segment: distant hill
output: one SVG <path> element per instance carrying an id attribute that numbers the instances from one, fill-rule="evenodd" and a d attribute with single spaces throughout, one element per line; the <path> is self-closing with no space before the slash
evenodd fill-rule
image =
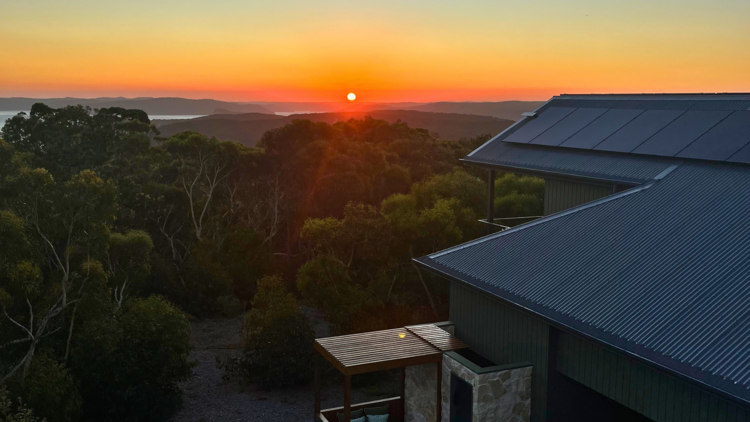
<path id="1" fill-rule="evenodd" d="M 339 112 L 353 108 L 364 107 L 368 110 L 379 109 L 377 110 L 392 109 L 406 109 L 416 106 L 426 104 L 424 103 L 411 102 L 397 103 L 372 103 L 358 100 L 354 102 L 341 101 L 339 102 L 253 102 L 253 104 L 258 104 L 274 112 L 288 113 L 293 112 L 297 113 L 304 112 Z"/>
<path id="2" fill-rule="evenodd" d="M 194 100 L 179 98 L 119 98 L 97 98 L 93 99 L 71 98 L 38 99 L 30 98 L 0 98 L 0 111 L 28 111 L 35 102 L 42 102 L 54 108 L 79 104 L 94 108 L 117 107 L 141 109 L 150 115 L 202 115 L 248 113 L 263 113 L 269 115 L 276 113 L 322 113 L 363 112 L 389 110 L 409 110 L 427 112 L 470 114 L 481 116 L 490 116 L 504 119 L 519 120 L 523 112 L 532 111 L 544 103 L 536 101 L 468 102 L 441 102 L 427 103 L 405 102 L 394 103 L 348 102 L 229 102 L 206 99 L 202 100 Z"/>
<path id="3" fill-rule="evenodd" d="M 210 114 L 241 114 L 244 112 L 238 111 L 233 111 L 222 108 L 216 108 L 213 113 Z"/>
<path id="4" fill-rule="evenodd" d="M 427 112 L 451 113 L 472 114 L 486 116 L 490 116 L 517 121 L 521 118 L 521 113 L 532 111 L 541 106 L 545 102 L 539 101 L 505 101 L 501 102 L 440 102 L 424 104 L 408 108 L 411 110 L 415 110 Z"/>
<path id="5" fill-rule="evenodd" d="M 437 133 L 442 139 L 453 140 L 473 137 L 484 134 L 497 134 L 514 123 L 510 120 L 492 117 L 451 113 L 436 113 L 407 110 L 374 110 L 339 113 L 323 113 L 299 114 L 288 116 L 266 116 L 255 113 L 236 115 L 214 115 L 171 123 L 160 126 L 161 135 L 166 137 L 180 132 L 189 130 L 226 140 L 236 141 L 248 146 L 254 146 L 266 131 L 280 127 L 294 120 L 304 119 L 329 123 L 368 116 L 392 123 L 401 120 L 413 127 L 426 129 L 432 133 Z"/>
<path id="6" fill-rule="evenodd" d="M 69 98 L 40 99 L 34 98 L 0 98 L 0 111 L 30 110 L 31 106 L 35 103 L 41 102 L 51 107 L 56 108 L 78 104 L 95 108 L 119 107 L 131 109 L 140 109 L 151 115 L 206 115 L 213 114 L 217 108 L 230 112 L 249 113 L 264 113 L 273 115 L 272 111 L 258 104 L 245 104 L 207 99 L 197 100 L 178 98 L 119 98 L 97 98 L 93 99 Z"/>
<path id="7" fill-rule="evenodd" d="M 180 123 L 190 123 L 190 127 L 212 127 L 218 123 L 223 124 L 228 121 L 235 122 L 239 121 L 242 122 L 268 121 L 281 120 L 285 119 L 285 116 L 259 113 L 247 113 L 243 114 L 221 114 L 211 115 L 190 119 L 167 120 L 155 119 L 151 122 L 164 133 L 164 127 Z M 170 135 L 181 131 L 174 132 L 170 129 L 166 129 Z M 236 123 L 229 123 L 230 126 Z M 183 129 L 186 130 L 196 130 L 194 129 Z M 225 140 L 230 138 L 221 138 Z"/>
<path id="8" fill-rule="evenodd" d="M 539 101 L 512 101 L 490 102 L 445 102 L 423 103 L 410 102 L 390 103 L 372 103 L 356 101 L 352 103 L 338 102 L 263 102 L 255 103 L 275 112 L 339 112 L 385 110 L 409 110 L 429 112 L 468 114 L 497 117 L 516 121 L 521 118 L 521 113 L 534 110 L 545 102 Z"/>

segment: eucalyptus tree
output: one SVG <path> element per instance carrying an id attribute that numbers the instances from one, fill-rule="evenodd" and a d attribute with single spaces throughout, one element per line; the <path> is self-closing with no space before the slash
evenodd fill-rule
<path id="1" fill-rule="evenodd" d="M 90 170 L 85 170 L 63 183 L 57 183 L 46 170 L 21 167 L 16 175 L 5 178 L 4 192 L 13 194 L 4 197 L 4 225 L 11 235 L 3 241 L 4 256 L 13 256 L 12 251 L 29 251 L 12 262 L 7 262 L 0 287 L 5 298 L 2 305 L 6 321 L 17 328 L 22 337 L 10 339 L 6 344 L 28 344 L 27 351 L 14 367 L 2 375 L 1 385 L 22 368 L 25 378 L 39 342 L 65 326 L 64 319 L 67 310 L 71 307 L 68 337 L 72 336 L 76 310 L 86 291 L 90 264 L 104 249 L 116 208 L 114 183 L 103 180 Z M 8 239 L 17 239 L 12 244 Z"/>

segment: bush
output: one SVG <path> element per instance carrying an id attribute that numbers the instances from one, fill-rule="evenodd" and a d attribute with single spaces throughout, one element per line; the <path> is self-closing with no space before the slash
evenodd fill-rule
<path id="1" fill-rule="evenodd" d="M 329 255 L 319 255 L 305 263 L 299 270 L 297 276 L 297 283 L 298 289 L 304 298 L 314 307 L 324 313 L 327 319 L 333 326 L 335 331 L 340 333 L 352 331 L 355 324 L 364 310 L 370 311 L 373 305 L 372 297 L 359 285 L 355 283 L 347 273 L 347 269 L 339 260 Z"/>
<path id="2" fill-rule="evenodd" d="M 164 299 L 153 296 L 147 299 L 136 301 L 128 311 L 122 317 L 122 326 L 124 338 L 121 352 L 128 356 L 130 361 L 137 364 L 139 370 L 138 379 L 153 385 L 157 385 L 167 389 L 176 389 L 178 382 L 188 379 L 191 374 L 191 366 L 188 361 L 190 350 L 189 338 L 190 334 L 190 325 L 184 314 Z"/>
<path id="3" fill-rule="evenodd" d="M 258 381 L 264 388 L 284 387 L 303 384 L 310 379 L 313 362 L 313 349 L 314 333 L 307 318 L 301 313 L 295 297 L 287 292 L 283 279 L 278 276 L 268 276 L 259 280 L 257 292 L 252 301 L 253 309 L 247 314 L 244 325 L 245 345 L 243 356 L 222 361 L 217 360 L 217 365 L 224 370 L 224 378 L 239 378 L 245 381 Z"/>
<path id="4" fill-rule="evenodd" d="M 221 315 L 225 317 L 234 317 L 240 315 L 244 310 L 244 303 L 239 300 L 236 296 L 232 295 L 228 295 L 217 298 L 217 303 L 219 307 Z"/>
<path id="5" fill-rule="evenodd" d="M 47 349 L 38 351 L 33 360 L 26 378 L 22 383 L 20 377 L 15 376 L 9 386 L 12 392 L 24 398 L 25 405 L 30 409 L 35 409 L 37 415 L 44 418 L 50 422 L 63 422 L 77 420 L 80 415 L 81 407 L 81 397 L 71 376 L 57 361 L 52 355 L 51 350 Z"/>
<path id="6" fill-rule="evenodd" d="M 301 313 L 276 319 L 256 335 L 250 338 L 245 347 L 244 356 L 217 363 L 225 371 L 224 378 L 238 377 L 246 381 L 257 381 L 265 388 L 280 388 L 301 385 L 309 381 L 312 375 L 313 363 L 313 350 L 314 334 L 307 318 Z"/>
<path id="7" fill-rule="evenodd" d="M 178 383 L 190 378 L 192 365 L 188 360 L 190 349 L 189 339 L 190 327 L 186 317 L 177 309 L 164 299 L 153 296 L 146 299 L 134 300 L 119 318 L 117 328 L 121 334 L 117 345 L 109 356 L 98 359 L 84 379 L 85 390 L 84 419 L 100 421 L 154 421 L 167 419 L 180 403 Z"/>
<path id="8" fill-rule="evenodd" d="M 252 310 L 246 314 L 243 329 L 244 340 L 248 340 L 262 331 L 274 321 L 278 319 L 298 314 L 300 310 L 295 297 L 287 291 L 283 279 L 279 276 L 267 276 L 258 281 L 258 289 L 252 301 Z"/>
<path id="9" fill-rule="evenodd" d="M 35 416 L 33 411 L 25 407 L 20 400 L 15 405 L 9 396 L 8 390 L 4 387 L 0 387 L 0 421 L 7 422 L 44 422 L 46 421 Z"/>

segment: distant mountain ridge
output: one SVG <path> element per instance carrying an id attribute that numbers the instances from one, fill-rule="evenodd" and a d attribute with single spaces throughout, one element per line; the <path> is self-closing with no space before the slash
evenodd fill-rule
<path id="1" fill-rule="evenodd" d="M 408 110 L 447 113 L 470 114 L 508 119 L 515 121 L 521 119 L 521 113 L 532 111 L 544 104 L 544 101 L 511 101 L 489 102 L 439 102 L 419 103 L 415 102 L 383 103 L 376 103 L 356 101 L 352 103 L 330 102 L 321 102 L 317 103 L 307 102 L 260 102 L 256 103 L 275 112 L 331 112 L 385 110 Z"/>
<path id="2" fill-rule="evenodd" d="M 437 102 L 420 105 L 409 108 L 412 110 L 430 112 L 471 114 L 489 116 L 514 120 L 519 120 L 521 117 L 521 113 L 533 111 L 545 103 L 544 101 L 504 101 L 502 102 Z"/>
<path id="3" fill-rule="evenodd" d="M 519 120 L 523 112 L 532 111 L 545 103 L 540 101 L 463 102 L 433 102 L 429 103 L 403 102 L 393 103 L 351 102 L 230 102 L 207 99 L 196 100 L 180 98 L 145 98 L 104 97 L 91 99 L 75 98 L 51 98 L 47 99 L 25 98 L 0 98 L 0 111 L 10 111 L 29 110 L 34 103 L 41 102 L 55 108 L 79 104 L 96 108 L 116 107 L 140 109 L 151 115 L 201 115 L 251 113 L 262 113 L 270 115 L 277 113 L 285 114 L 292 113 L 313 113 L 358 112 L 392 110 L 411 110 L 415 111 L 479 115 L 514 120 Z"/>
<path id="4" fill-rule="evenodd" d="M 120 107 L 130 109 L 140 109 L 151 115 L 213 115 L 216 109 L 223 109 L 230 112 L 249 113 L 264 113 L 274 115 L 273 111 L 257 104 L 245 104 L 207 99 L 196 100 L 190 99 L 164 97 L 166 98 L 96 98 L 92 99 L 72 98 L 60 98 L 44 99 L 15 97 L 17 98 L 0 98 L 0 111 L 6 111 L 29 110 L 34 103 L 43 103 L 51 107 L 56 108 L 72 105 L 80 105 L 98 108 Z"/>
<path id="5" fill-rule="evenodd" d="M 167 137 L 177 133 L 190 130 L 225 140 L 231 140 L 249 146 L 254 146 L 261 138 L 266 131 L 284 126 L 294 120 L 303 119 L 321 122 L 332 123 L 353 118 L 361 119 L 367 116 L 392 123 L 400 120 L 412 127 L 426 129 L 431 133 L 438 133 L 441 139 L 454 140 L 474 137 L 485 134 L 496 134 L 513 124 L 512 120 L 493 117 L 452 113 L 438 113 L 409 110 L 373 110 L 336 113 L 322 113 L 298 114 L 287 116 L 269 116 L 255 113 L 247 114 L 212 115 L 194 119 L 177 121 L 158 126 L 162 136 Z"/>

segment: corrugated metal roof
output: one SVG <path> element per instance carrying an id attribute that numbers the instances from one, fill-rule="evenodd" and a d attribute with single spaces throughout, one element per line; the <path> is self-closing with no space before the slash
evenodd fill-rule
<path id="1" fill-rule="evenodd" d="M 652 179 L 671 165 L 681 160 L 654 157 L 623 155 L 584 150 L 575 151 L 568 149 L 531 145 L 515 144 L 500 142 L 492 142 L 461 161 L 477 165 L 496 166 L 513 169 L 615 182 L 636 184 L 645 182 Z"/>
<path id="2" fill-rule="evenodd" d="M 440 274 L 470 284 L 552 321 L 725 393 L 746 403 L 750 403 L 750 172 L 743 166 L 687 161 L 661 180 L 650 182 L 628 191 L 419 259 L 421 265 Z"/>
<path id="3" fill-rule="evenodd" d="M 641 155 L 659 156 L 750 163 L 746 153 L 736 154 L 745 146 L 750 144 L 750 124 L 745 124 L 750 117 L 750 94 L 716 94 L 712 95 L 643 95 L 565 96 L 555 97 L 536 110 L 536 118 L 526 117 L 469 156 L 477 155 L 497 142 L 558 146 L 574 149 L 590 149 Z M 719 155 L 712 150 L 723 150 Z"/>

